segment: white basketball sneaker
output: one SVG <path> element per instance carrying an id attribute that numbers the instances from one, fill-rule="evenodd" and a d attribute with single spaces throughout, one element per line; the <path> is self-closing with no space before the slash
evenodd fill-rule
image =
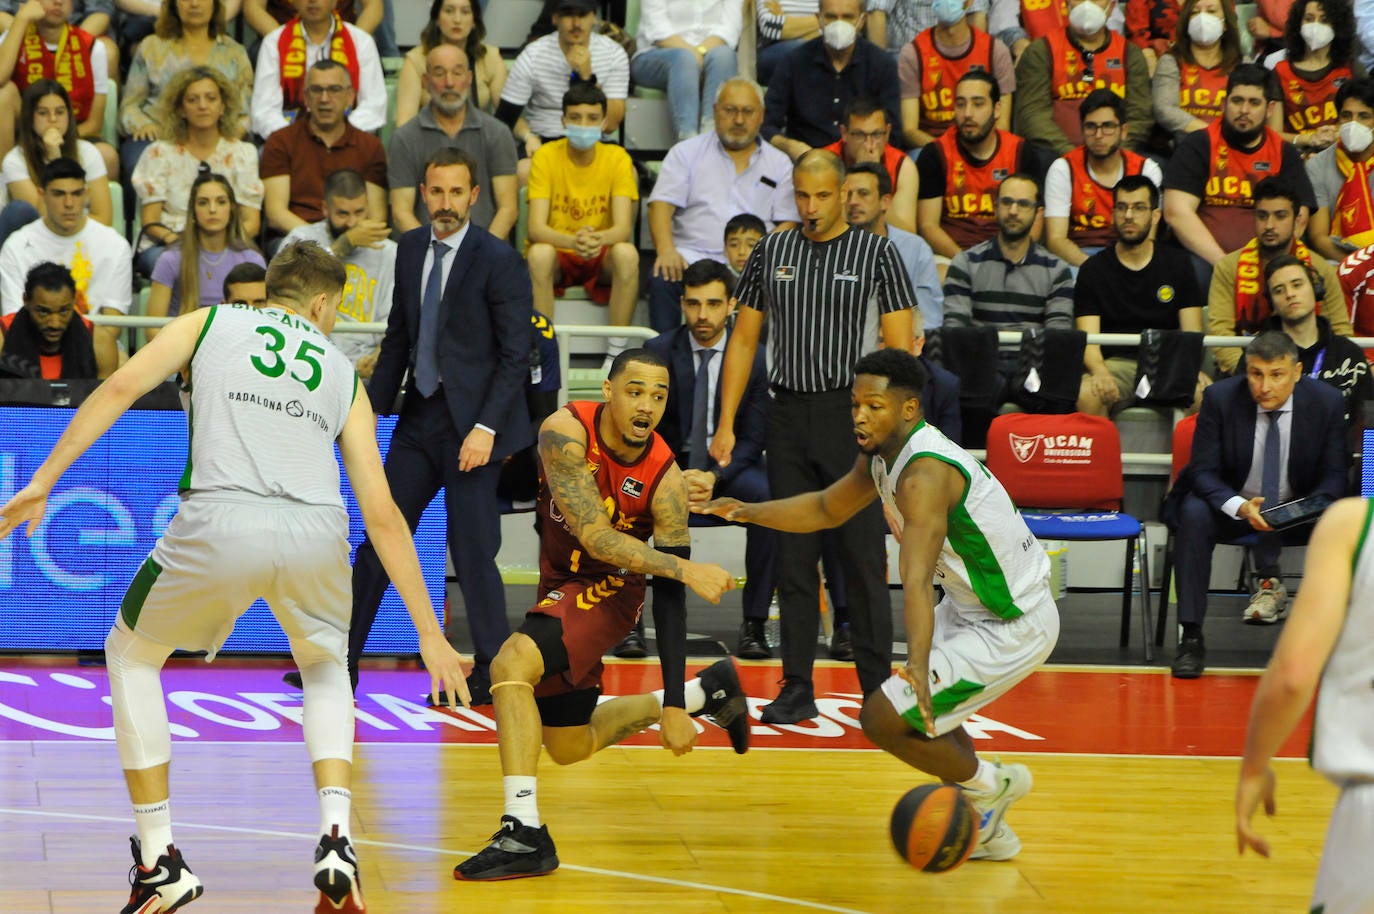
<path id="1" fill-rule="evenodd" d="M 986 793 L 969 790 L 968 796 L 980 814 L 979 842 L 969 858 L 995 861 L 1012 859 L 1019 853 L 1021 842 L 1014 832 L 1004 821 L 1009 806 L 1029 793 L 1033 785 L 1033 779 L 1028 768 L 1022 764 L 1004 764 L 999 761 L 994 763 L 997 769 L 998 792 Z"/>

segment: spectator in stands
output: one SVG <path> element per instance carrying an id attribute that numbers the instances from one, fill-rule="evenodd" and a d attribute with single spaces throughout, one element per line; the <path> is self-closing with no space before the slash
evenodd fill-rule
<path id="1" fill-rule="evenodd" d="M 190 217 L 175 246 L 167 248 L 160 256 L 152 273 L 152 282 L 146 308 L 147 316 L 174 317 L 183 312 L 217 304 L 229 271 L 240 264 L 251 263 L 266 267 L 262 255 L 246 236 L 232 186 L 226 177 L 207 171 L 196 176 L 189 193 Z M 156 335 L 159 328 L 149 327 L 146 332 L 149 340 Z"/>
<path id="2" fill-rule="evenodd" d="M 917 160 L 919 179 L 917 214 L 918 231 L 937 254 L 937 264 L 946 265 L 956 254 L 996 235 L 994 191 L 1001 178 L 1012 173 L 1041 174 L 1038 152 L 1020 137 L 995 127 L 1002 108 L 999 85 L 991 74 L 973 70 L 959 81 L 955 90 L 955 123 L 938 141 L 923 148 Z"/>
<path id="3" fill-rule="evenodd" d="M 768 231 L 762 219 L 750 213 L 742 213 L 730 218 L 724 229 L 724 246 L 726 263 L 735 279 L 740 275 L 753 249 Z"/>
<path id="4" fill-rule="evenodd" d="M 1083 142 L 1078 107 L 1083 97 L 1096 88 L 1106 88 L 1125 98 L 1127 110 L 1128 142 L 1132 149 L 1143 149 L 1153 125 L 1149 68 L 1141 50 L 1107 27 L 1107 13 L 1116 0 L 1067 0 L 1069 18 L 1068 27 L 1051 31 L 1028 47 L 1016 66 L 1017 92 L 1013 115 L 1014 131 L 1032 142 L 1048 147 L 1063 155 Z"/>
<path id="5" fill-rule="evenodd" d="M 1045 178 L 1045 243 L 1047 248 L 1074 267 L 1079 267 L 1091 256 L 1113 242 L 1112 190 L 1124 176 L 1145 174 L 1158 188 L 1163 183 L 1162 172 L 1157 162 L 1124 148 L 1129 129 L 1125 116 L 1125 101 L 1108 89 L 1098 89 L 1088 94 L 1079 107 L 1084 143 L 1052 163 Z"/>
<path id="6" fill-rule="evenodd" d="M 325 183 L 323 196 L 324 220 L 294 228 L 282 244 L 312 240 L 332 252 L 344 262 L 348 279 L 337 311 L 340 324 L 373 322 L 385 323 L 391 310 L 397 245 L 390 238 L 390 228 L 385 221 L 371 218 L 369 184 L 360 173 L 351 169 L 342 169 L 331 173 Z M 336 331 L 330 338 L 348 356 L 364 379 L 371 378 L 383 334 L 341 333 Z"/>
<path id="7" fill-rule="evenodd" d="M 226 303 L 238 303 L 260 308 L 266 305 L 265 268 L 253 263 L 241 263 L 229 271 L 224 280 L 222 301 Z"/>
<path id="8" fill-rule="evenodd" d="M 770 83 L 775 70 L 792 51 L 821 34 L 820 25 L 817 19 L 817 0 L 766 0 L 754 4 L 757 29 L 756 71 L 759 83 L 766 86 Z"/>
<path id="9" fill-rule="evenodd" d="M 41 262 L 27 272 L 23 286 L 23 307 L 0 318 L 0 374 L 14 376 L 26 371 L 26 376 L 52 380 L 108 377 L 118 366 L 118 352 L 113 339 L 107 334 L 96 334 L 90 320 L 76 311 L 76 285 L 69 268 L 52 262 Z"/>
<path id="10" fill-rule="evenodd" d="M 1339 263 L 1338 268 L 1342 292 L 1348 304 L 1350 321 L 1352 326 L 1352 337 L 1374 337 L 1374 281 L 1374 243 L 1349 254 Z M 1374 346 L 1365 350 L 1366 355 L 1374 359 Z"/>
<path id="11" fill-rule="evenodd" d="M 1121 30 L 1130 42 L 1140 48 L 1150 69 L 1152 77 L 1157 71 L 1157 63 L 1175 43 L 1179 36 L 1186 34 L 1189 17 L 1181 13 L 1179 0 L 1126 0 L 1118 5 L 1124 8 L 1124 26 Z M 1184 22 L 1184 29 L 1179 29 L 1179 21 Z M 1216 0 L 1219 6 L 1225 0 Z"/>
<path id="12" fill-rule="evenodd" d="M 226 176 L 233 186 L 245 235 L 255 238 L 260 228 L 263 191 L 257 152 L 252 144 L 240 139 L 237 98 L 224 77 L 208 67 L 195 66 L 182 71 L 168 84 L 160 102 L 159 120 L 163 137 L 147 147 L 130 178 L 140 202 L 142 227 L 137 267 L 145 275 L 150 275 L 163 249 L 177 242 L 190 214 L 185 210 L 193 181 L 206 170 Z"/>
<path id="13" fill-rule="evenodd" d="M 1277 78 L 1282 99 L 1281 113 L 1277 107 L 1271 114 L 1270 125 L 1307 155 L 1336 143 L 1338 135 L 1338 106 L 1335 100 L 1339 88 L 1353 77 L 1351 65 L 1355 39 L 1354 17 L 1350 0 L 1302 0 L 1291 5 L 1285 28 L 1286 55 L 1275 54 L 1265 61 Z"/>
<path id="14" fill-rule="evenodd" d="M 896 57 L 916 39 L 918 35 L 941 24 L 942 18 L 946 24 L 953 21 L 955 4 L 959 6 L 961 20 L 967 17 L 968 24 L 975 29 L 987 32 L 988 0 L 944 0 L 938 11 L 933 0 L 867 0 L 867 33 L 870 40 Z M 904 121 L 909 121 L 904 110 Z"/>
<path id="15" fill-rule="evenodd" d="M 741 432 L 728 465 L 723 467 L 714 461 L 707 449 L 712 438 L 721 395 L 719 380 L 727 342 L 732 331 L 729 320 L 735 310 L 734 281 L 724 264 L 714 260 L 696 260 L 684 271 L 680 321 L 676 327 L 646 342 L 645 347 L 667 358 L 669 373 L 667 404 L 657 430 L 674 453 L 692 497 L 732 496 L 745 501 L 767 500 L 769 491 L 764 454 L 764 439 L 769 396 L 765 353 L 757 350 L 739 410 Z M 764 659 L 772 657 L 764 630 L 776 582 L 777 533 L 752 524 L 746 528 L 745 566 L 746 580 L 743 597 L 743 618 L 735 654 L 744 659 Z"/>
<path id="16" fill-rule="evenodd" d="M 798 220 L 791 179 L 792 166 L 784 153 L 759 140 L 758 132 L 763 116 L 762 89 L 754 82 L 737 77 L 722 84 L 713 108 L 715 130 L 674 145 L 667 154 L 648 202 L 648 227 L 657 253 L 648 285 L 649 321 L 652 328 L 663 333 L 680 323 L 681 276 L 688 264 L 704 259 L 727 260 L 721 239 L 721 227 L 741 211 L 762 217 L 768 228 L 789 227 Z"/>
<path id="17" fill-rule="evenodd" d="M 915 231 L 918 175 L 915 161 L 890 143 L 891 126 L 881 105 L 871 97 L 860 95 L 852 99 L 845 107 L 840 139 L 824 148 L 842 157 L 847 170 L 861 163 L 877 163 L 888 172 L 893 197 L 887 221 L 910 232 Z"/>
<path id="18" fill-rule="evenodd" d="M 0 250 L 0 314 L 17 311 L 23 300 L 23 279 L 35 265 L 48 261 L 69 267 L 76 282 L 76 312 L 123 315 L 130 311 L 132 292 L 132 251 L 121 233 L 88 217 L 86 173 L 78 162 L 60 157 L 46 164 L 40 177 L 43 218 L 13 232 Z M 104 335 L 113 346 L 121 333 L 119 328 L 104 326 L 95 329 L 96 336 Z"/>
<path id="19" fill-rule="evenodd" d="M 85 169 L 91 218 L 107 225 L 111 225 L 113 213 L 104 160 L 91 143 L 78 139 L 76 125 L 68 107 L 66 90 L 54 80 L 37 80 L 24 91 L 19 117 L 18 143 L 4 158 L 0 170 L 10 201 L 0 213 L 0 246 L 14 229 L 40 218 L 41 195 L 38 189 L 38 180 L 44 166 L 55 158 L 64 157 L 78 161 Z"/>
<path id="20" fill-rule="evenodd" d="M 440 147 L 454 146 L 463 150 L 474 164 L 473 182 L 480 189 L 471 210 L 472 221 L 502 239 L 509 239 L 518 217 L 517 159 L 509 128 L 474 104 L 469 92 L 472 75 L 464 49 L 450 44 L 440 44 L 428 52 L 425 77 L 430 100 L 417 116 L 394 131 L 390 141 L 387 166 L 391 211 L 396 228 L 402 232 L 430 223 L 427 209 L 416 193 L 423 180 L 426 163 Z"/>
<path id="21" fill-rule="evenodd" d="M 1319 257 L 1314 258 L 1301 239 L 1305 218 L 1299 213 L 1301 198 L 1287 179 L 1267 178 L 1255 185 L 1253 195 L 1252 237 L 1241 247 L 1217 261 L 1208 292 L 1208 333 L 1223 336 L 1248 335 L 1262 331 L 1272 313 L 1268 296 L 1264 294 L 1263 278 L 1265 265 L 1279 255 L 1292 254 L 1315 268 L 1330 296 L 1329 304 L 1320 308 L 1320 313 L 1329 319 L 1335 332 L 1346 337 L 1352 333 L 1336 267 Z M 1220 348 L 1213 351 L 1218 369 L 1222 374 L 1232 374 L 1241 355 L 1240 348 Z M 1317 295 L 1319 303 L 1327 297 L 1326 293 Z"/>
<path id="22" fill-rule="evenodd" d="M 840 128 L 846 107 L 856 96 L 867 95 L 879 101 L 898 137 L 902 137 L 900 92 L 895 63 L 891 56 L 858 33 L 864 23 L 863 0 L 820 0 L 821 35 L 789 53 L 771 80 L 765 96 L 765 114 L 761 134 L 765 140 L 784 151 L 794 161 L 811 148 L 824 147 L 840 139 Z"/>
<path id="23" fill-rule="evenodd" d="M 939 4 L 930 6 L 935 16 L 935 22 L 901 46 L 898 55 L 898 67 L 902 98 L 902 115 L 906 144 L 912 147 L 923 147 L 933 142 L 949 128 L 955 119 L 954 90 L 961 78 L 969 72 L 976 70 L 992 74 L 998 82 L 1003 105 L 996 127 L 1003 130 L 1011 130 L 1011 115 L 1016 79 L 1010 52 L 1005 45 L 972 22 L 974 0 L 940 0 Z"/>
<path id="24" fill-rule="evenodd" d="M 1186 134 L 1204 130 L 1222 116 L 1228 76 L 1241 60 L 1240 32 L 1234 5 L 1226 0 L 1184 0 L 1180 20 L 1186 24 L 1179 32 L 1172 48 L 1161 54 L 1152 79 L 1152 96 L 1155 121 L 1177 140 Z"/>
<path id="25" fill-rule="evenodd" d="M 100 139 L 104 121 L 111 72 L 118 78 L 118 54 L 112 41 L 99 39 L 79 26 L 67 23 L 72 9 L 72 0 L 27 0 L 17 11 L 0 44 L 0 110 L 14 111 L 20 106 L 20 94 L 35 82 L 56 80 L 67 91 L 69 112 L 77 126 L 76 135 L 97 145 L 108 172 L 117 171 L 118 158 L 114 148 Z M 8 152 L 13 142 L 9 118 L 0 118 L 6 122 L 0 130 L 0 157 Z M 110 67 L 111 53 L 114 57 L 114 68 Z"/>
<path id="26" fill-rule="evenodd" d="M 1205 130 L 1190 133 L 1179 142 L 1164 174 L 1164 217 L 1181 245 L 1193 254 L 1200 287 L 1209 287 L 1212 268 L 1225 254 L 1243 247 L 1253 234 L 1252 189 L 1263 177 L 1280 175 L 1293 184 L 1300 205 L 1306 208 L 1303 219 L 1315 209 L 1315 200 L 1298 150 L 1265 123 L 1270 102 L 1276 100 L 1273 75 L 1256 64 L 1239 64 L 1229 76 L 1223 116 Z"/>
<path id="27" fill-rule="evenodd" d="M 261 36 L 266 36 L 279 27 L 287 24 L 296 16 L 299 8 L 294 0 L 242 0 L 242 10 L 245 23 Z M 370 35 L 375 34 L 383 20 L 385 0 L 322 0 L 321 6 L 329 8 L 344 21 L 352 24 Z"/>
<path id="28" fill-rule="evenodd" d="M 599 88 L 607 98 L 603 129 L 606 136 L 615 134 L 624 118 L 625 102 L 629 89 L 629 62 L 623 48 L 612 39 L 595 31 L 597 17 L 595 0 L 560 0 L 553 15 L 556 32 L 533 41 L 525 47 L 511 67 L 496 114 L 512 131 L 525 156 L 531 157 L 541 144 L 565 136 L 560 103 L 571 85 L 586 83 Z"/>
<path id="29" fill-rule="evenodd" d="M 158 116 L 164 90 L 180 73 L 193 66 L 201 66 L 218 73 L 230 88 L 228 93 L 240 122 L 230 136 L 243 137 L 249 130 L 254 78 L 252 63 L 243 47 L 227 34 L 223 0 L 195 2 L 191 0 L 167 0 L 158 16 L 155 33 L 142 41 L 134 54 L 120 100 L 120 130 L 125 138 L 120 147 L 121 172 L 125 180 L 131 175 L 144 149 L 154 140 L 167 138 Z"/>
<path id="30" fill-rule="evenodd" d="M 1308 158 L 1304 166 L 1315 193 L 1316 207 L 1308 223 L 1308 235 L 1312 248 L 1327 259 L 1338 261 L 1374 240 L 1374 177 L 1374 79 L 1362 77 L 1347 82 L 1338 89 L 1335 104 L 1340 117 L 1339 139 L 1337 143 Z"/>
<path id="31" fill-rule="evenodd" d="M 1203 298 L 1187 255 L 1174 246 L 1155 244 L 1154 236 L 1161 218 L 1160 189 L 1151 179 L 1139 173 L 1122 177 L 1112 190 L 1112 217 L 1116 242 L 1091 256 L 1080 267 L 1073 293 L 1075 323 L 1084 333 L 1140 333 L 1151 328 L 1202 332 Z M 1134 402 L 1139 346 L 1086 345 L 1084 356 L 1085 370 L 1077 404 L 1078 411 L 1099 416 L 1110 416 Z M 1200 374 L 1197 398 L 1210 380 L 1205 374 Z"/>
<path id="32" fill-rule="evenodd" d="M 736 51 L 742 28 L 742 4 L 736 0 L 700 0 L 692 4 L 683 4 L 677 0 L 642 0 L 635 55 L 631 60 L 631 75 L 637 85 L 666 91 L 677 141 L 681 142 L 711 129 L 712 122 L 707 108 L 715 99 L 721 85 L 738 74 Z"/>
<path id="33" fill-rule="evenodd" d="M 344 21 L 326 0 L 295 0 L 298 15 L 265 36 L 261 44 L 255 69 L 251 111 L 253 131 L 264 139 L 290 123 L 305 107 L 306 62 L 327 57 L 346 66 L 356 94 L 355 106 L 348 114 L 349 121 L 359 130 L 376 131 L 383 127 L 387 118 L 387 93 L 376 43 L 367 31 Z"/>
<path id="34" fill-rule="evenodd" d="M 430 103 L 430 94 L 426 76 L 430 51 L 442 44 L 452 44 L 464 50 L 471 65 L 472 75 L 470 96 L 478 108 L 487 113 L 493 113 L 507 78 L 507 68 L 498 48 L 485 43 L 486 32 L 481 4 L 474 0 L 432 0 L 429 18 L 420 34 L 420 43 L 406 53 L 397 81 L 394 122 L 398 126 L 405 124 Z"/>
<path id="35" fill-rule="evenodd" d="M 994 195 L 997 236 L 956 254 L 951 262 L 944 283 L 943 327 L 994 326 L 1000 331 L 1022 331 L 1030 327 L 1072 330 L 1074 277 L 1067 263 L 1032 240 L 1031 231 L 1041 214 L 1042 202 L 1039 182 L 1025 174 L 1011 174 L 998 184 Z M 1014 402 L 1030 413 L 1050 411 L 1036 394 L 1013 382 L 1019 366 L 1017 350 L 1000 349 L 996 369 L 1000 386 L 993 403 Z M 964 439 L 980 447 L 992 416 L 981 409 L 963 413 Z"/>
<path id="36" fill-rule="evenodd" d="M 915 296 L 924 324 L 934 327 L 941 326 L 943 315 L 943 293 L 933 253 L 928 243 L 918 235 L 889 224 L 888 219 L 892 198 L 892 186 L 889 173 L 882 166 L 872 162 L 865 162 L 848 169 L 845 184 L 846 220 L 850 226 L 866 230 L 889 239 L 896 248 Z"/>
<path id="37" fill-rule="evenodd" d="M 553 320 L 555 299 L 570 285 L 582 285 L 595 302 L 609 305 L 608 323 L 612 326 L 628 326 L 632 320 L 639 287 L 639 253 L 631 241 L 638 190 L 636 175 L 628 153 L 621 146 L 602 143 L 607 98 L 597 86 L 580 82 L 564 93 L 564 126 L 567 137 L 542 145 L 532 161 L 528 194 L 530 243 L 527 255 L 536 310 Z M 629 343 L 624 336 L 607 339 L 606 367 Z"/>
<path id="38" fill-rule="evenodd" d="M 384 223 L 387 219 L 387 158 L 380 139 L 353 126 L 345 116 L 355 100 L 347 67 L 329 58 L 312 63 L 306 75 L 305 116 L 296 118 L 290 125 L 272 134 L 263 147 L 259 170 L 262 181 L 264 209 L 269 228 L 276 233 L 285 234 L 323 218 L 325 185 L 329 176 L 343 169 L 355 170 L 365 176 L 368 219 Z"/>
<path id="39" fill-rule="evenodd" d="M 1177 505 L 1174 550 L 1181 636 L 1171 671 L 1175 678 L 1198 678 L 1205 667 L 1205 645 L 1202 632 L 1213 548 L 1219 542 L 1257 533 L 1257 542 L 1250 547 L 1256 569 L 1255 590 L 1242 616 L 1247 624 L 1275 624 L 1287 614 L 1287 594 L 1279 575 L 1282 544 L 1306 541 L 1303 527 L 1277 535 L 1259 513 L 1264 507 L 1318 493 L 1337 498 L 1345 494 L 1347 459 L 1341 394 L 1327 385 L 1303 377 L 1296 344 L 1283 333 L 1268 331 L 1257 336 L 1247 347 L 1247 375 L 1224 380 L 1208 388 L 1199 411 L 1191 458 L 1174 487 Z"/>

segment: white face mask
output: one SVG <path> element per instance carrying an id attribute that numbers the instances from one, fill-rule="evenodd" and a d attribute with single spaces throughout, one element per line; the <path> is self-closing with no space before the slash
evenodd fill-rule
<path id="1" fill-rule="evenodd" d="M 836 20 L 826 25 L 822 30 L 823 39 L 826 46 L 837 51 L 844 51 L 854 44 L 857 36 L 857 30 L 855 24 L 842 20 Z"/>
<path id="2" fill-rule="evenodd" d="M 1303 24 L 1300 29 L 1300 34 L 1310 51 L 1318 51 L 1330 45 L 1334 38 L 1334 29 L 1326 23 L 1313 22 Z"/>
<path id="3" fill-rule="evenodd" d="M 1194 43 L 1202 45 L 1213 45 L 1223 36 L 1225 24 L 1223 19 L 1213 14 L 1204 12 L 1194 15 L 1188 23 L 1188 35 Z"/>
<path id="4" fill-rule="evenodd" d="M 1358 121 L 1351 121 L 1340 124 L 1339 137 L 1341 144 L 1347 152 L 1358 155 L 1368 149 L 1374 141 L 1374 130 Z"/>
<path id="5" fill-rule="evenodd" d="M 1069 13 L 1069 23 L 1073 29 L 1081 35 L 1086 36 L 1094 35 L 1106 25 L 1107 13 L 1092 0 L 1084 0 Z"/>

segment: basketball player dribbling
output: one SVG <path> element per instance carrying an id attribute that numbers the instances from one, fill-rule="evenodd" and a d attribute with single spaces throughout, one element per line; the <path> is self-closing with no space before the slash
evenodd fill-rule
<path id="1" fill-rule="evenodd" d="M 902 350 L 886 349 L 864 355 L 856 364 L 852 398 L 854 429 L 861 453 L 851 471 L 826 489 L 754 505 L 723 498 L 692 506 L 695 511 L 790 532 L 809 532 L 839 525 L 879 497 L 899 545 L 908 656 L 907 665 L 866 697 L 860 719 L 866 736 L 879 747 L 920 770 L 963 788 L 981 814 L 978 843 L 970 859 L 1008 860 L 1020 853 L 1020 840 L 1005 819 L 1008 806 L 1028 793 L 1033 782 L 1027 766 L 980 760 L 963 725 L 972 714 L 1012 688 L 1048 657 L 1059 635 L 1059 615 L 1050 590 L 1048 557 L 1019 515 L 1001 484 L 976 460 L 923 420 L 922 402 L 927 374 L 918 359 Z M 945 599 L 934 605 L 932 582 L 942 585 Z"/>

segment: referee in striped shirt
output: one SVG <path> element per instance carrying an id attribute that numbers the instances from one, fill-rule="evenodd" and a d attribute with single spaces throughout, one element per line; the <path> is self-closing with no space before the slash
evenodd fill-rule
<path id="1" fill-rule="evenodd" d="M 769 485 L 775 499 L 823 488 L 850 471 L 859 454 L 850 409 L 853 366 L 861 355 L 882 345 L 911 349 L 916 299 L 895 247 L 884 237 L 850 227 L 845 221 L 844 166 L 839 156 L 815 149 L 800 157 L 792 174 L 801 227 L 768 235 L 754 248 L 735 290 L 740 307 L 722 367 L 720 413 L 711 447 L 712 458 L 726 466 L 735 442 L 734 422 L 749 376 L 765 316 L 769 317 L 768 346 L 769 383 L 772 394 L 765 437 Z M 819 562 L 821 534 L 781 534 L 779 548 L 779 587 L 784 683 L 778 698 L 761 710 L 764 723 L 793 723 L 817 716 L 811 674 L 819 632 Z M 856 666 L 865 696 L 891 675 L 892 611 L 887 585 L 884 519 L 877 501 L 838 529 Z"/>

